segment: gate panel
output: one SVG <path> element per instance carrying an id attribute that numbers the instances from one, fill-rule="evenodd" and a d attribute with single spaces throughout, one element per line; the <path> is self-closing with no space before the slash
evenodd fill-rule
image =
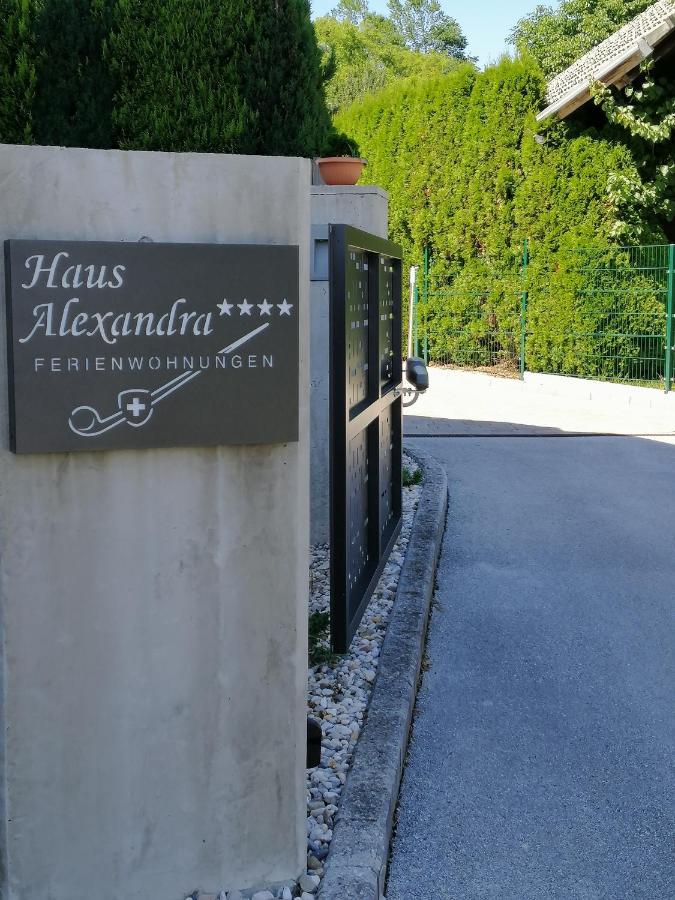
<path id="1" fill-rule="evenodd" d="M 330 226 L 331 386 L 331 636 L 334 651 L 346 653 L 401 527 L 401 400 L 396 391 L 402 376 L 401 345 L 401 249 L 392 243 L 347 226 Z"/>
<path id="2" fill-rule="evenodd" d="M 350 408 L 354 409 L 368 399 L 369 302 L 368 279 L 368 263 L 366 253 L 352 248 L 349 254 L 349 263 L 345 272 L 347 335 L 347 366 L 348 392 Z"/>

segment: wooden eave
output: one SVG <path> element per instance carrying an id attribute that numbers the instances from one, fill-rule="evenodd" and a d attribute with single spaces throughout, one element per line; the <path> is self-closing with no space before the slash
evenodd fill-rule
<path id="1" fill-rule="evenodd" d="M 537 121 L 541 122 L 555 115 L 560 119 L 564 119 L 591 99 L 591 88 L 594 83 L 599 82 L 608 86 L 624 87 L 638 77 L 641 63 L 648 57 L 661 58 L 675 45 L 675 15 L 667 18 L 655 29 L 623 53 L 598 68 L 593 77 L 581 82 L 537 115 Z"/>

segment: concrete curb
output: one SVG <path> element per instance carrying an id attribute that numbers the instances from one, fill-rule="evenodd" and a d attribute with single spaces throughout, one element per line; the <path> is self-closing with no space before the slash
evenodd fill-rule
<path id="1" fill-rule="evenodd" d="M 437 564 L 444 532 L 448 501 L 447 477 L 445 471 L 432 457 L 416 449 L 411 453 L 424 468 L 425 478 L 406 556 L 399 580 L 396 600 L 385 638 L 365 727 L 357 745 L 336 822 L 334 834 L 319 895 L 320 900 L 379 900 L 383 894 L 393 822 L 418 684 Z"/>

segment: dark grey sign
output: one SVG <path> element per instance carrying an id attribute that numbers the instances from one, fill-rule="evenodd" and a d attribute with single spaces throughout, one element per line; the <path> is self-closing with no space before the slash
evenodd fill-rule
<path id="1" fill-rule="evenodd" d="M 289 246 L 68 242 L 11 240 L 5 243 L 11 446 L 16 453 L 30 453 L 172 446 L 286 442 L 298 440 L 299 325 L 298 320 L 298 248 Z"/>

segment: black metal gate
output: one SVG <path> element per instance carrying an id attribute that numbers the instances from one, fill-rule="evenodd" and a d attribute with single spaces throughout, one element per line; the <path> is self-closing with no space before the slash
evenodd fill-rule
<path id="1" fill-rule="evenodd" d="M 348 226 L 334 225 L 329 228 L 331 329 L 330 341 L 331 501 L 331 639 L 334 652 L 346 652 L 401 528 L 401 456 L 402 446 L 401 399 L 397 392 L 402 376 L 401 343 L 401 304 L 402 276 L 401 250 L 398 245 Z"/>

